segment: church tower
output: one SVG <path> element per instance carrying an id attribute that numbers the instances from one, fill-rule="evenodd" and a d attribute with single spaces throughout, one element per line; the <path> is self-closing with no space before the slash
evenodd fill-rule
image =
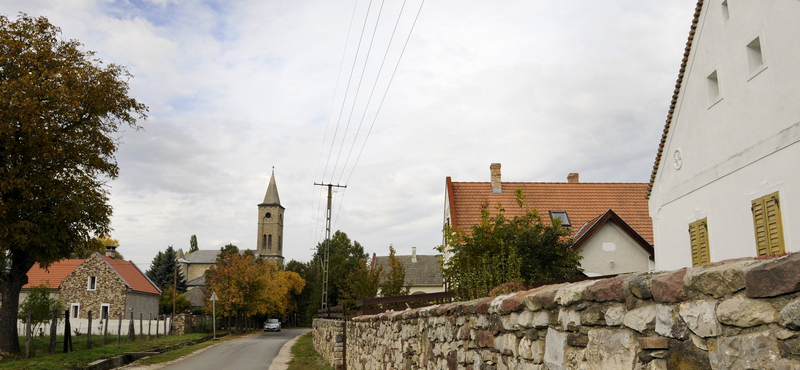
<path id="1" fill-rule="evenodd" d="M 257 247 L 257 255 L 262 258 L 275 260 L 279 265 L 283 266 L 283 236 L 284 214 L 285 209 L 280 203 L 273 167 L 273 170 L 266 194 L 262 203 L 258 205 L 258 224 Z"/>

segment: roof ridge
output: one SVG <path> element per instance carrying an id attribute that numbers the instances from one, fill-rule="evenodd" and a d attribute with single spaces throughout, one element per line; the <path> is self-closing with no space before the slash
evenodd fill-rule
<path id="1" fill-rule="evenodd" d="M 598 184 L 623 184 L 644 185 L 648 185 L 648 182 L 582 182 L 578 183 L 560 182 L 555 181 L 551 182 L 543 181 L 502 181 L 501 184 L 552 184 L 575 185 Z M 457 183 L 478 184 L 491 184 L 490 182 L 474 181 L 451 181 L 455 184 Z"/>
<path id="2" fill-rule="evenodd" d="M 659 167 L 667 137 L 669 133 L 673 116 L 682 84 L 692 47 L 697 26 L 702 10 L 704 0 L 698 0 L 696 7 L 684 53 L 674 91 L 669 108 L 665 124 L 651 174 L 650 180 L 646 194 L 646 198 L 649 199 Z"/>

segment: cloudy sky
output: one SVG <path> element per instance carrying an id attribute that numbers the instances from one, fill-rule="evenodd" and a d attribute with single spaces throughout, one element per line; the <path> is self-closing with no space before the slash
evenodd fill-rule
<path id="1" fill-rule="evenodd" d="M 113 237 L 121 241 L 120 252 L 145 270 L 156 253 L 170 245 L 187 249 L 191 235 L 196 233 L 201 249 L 217 249 L 230 242 L 242 248 L 256 248 L 257 206 L 263 199 L 273 165 L 286 220 L 284 249 L 286 259 L 310 260 L 315 244 L 324 238 L 324 193 L 313 182 L 347 183 L 347 190 L 334 194 L 334 226 L 364 245 L 368 253 L 387 254 L 390 243 L 405 255 L 416 245 L 419 254 L 431 253 L 440 240 L 446 175 L 457 181 L 489 181 L 489 164 L 500 161 L 506 181 L 565 181 L 567 173 L 580 172 L 582 182 L 647 182 L 681 59 L 696 0 L 572 0 L 430 0 L 425 3 L 409 36 L 422 0 L 246 0 L 190 1 L 156 0 L 2 0 L 0 13 L 15 17 L 18 12 L 45 16 L 62 29 L 64 38 L 77 39 L 105 61 L 125 65 L 133 74 L 131 94 L 151 109 L 143 131 L 126 131 L 117 157 L 122 172 L 111 188 Z"/>

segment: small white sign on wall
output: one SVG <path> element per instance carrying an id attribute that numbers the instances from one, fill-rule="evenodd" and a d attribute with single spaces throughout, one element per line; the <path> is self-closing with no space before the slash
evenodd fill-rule
<path id="1" fill-rule="evenodd" d="M 615 251 L 616 249 L 616 244 L 612 242 L 605 242 L 607 243 L 603 243 L 602 246 L 603 251 L 610 252 Z"/>

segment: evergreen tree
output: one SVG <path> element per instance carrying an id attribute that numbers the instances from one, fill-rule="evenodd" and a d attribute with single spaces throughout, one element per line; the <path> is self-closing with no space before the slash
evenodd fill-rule
<path id="1" fill-rule="evenodd" d="M 159 251 L 151 263 L 150 269 L 145 272 L 146 276 L 151 280 L 163 291 L 174 285 L 176 261 L 177 259 L 177 253 L 171 244 L 165 251 Z M 177 274 L 177 289 L 179 293 L 183 293 L 187 291 L 186 280 L 179 268 Z"/>
<path id="2" fill-rule="evenodd" d="M 190 238 L 190 246 L 189 253 L 199 250 L 197 239 L 196 235 L 192 235 Z"/>
<path id="3" fill-rule="evenodd" d="M 387 297 L 404 295 L 408 295 L 408 289 L 405 285 L 405 270 L 403 265 L 400 260 L 396 257 L 396 252 L 392 245 L 390 245 L 390 252 L 388 260 L 388 269 L 382 273 L 380 290 L 381 289 L 381 297 Z"/>

